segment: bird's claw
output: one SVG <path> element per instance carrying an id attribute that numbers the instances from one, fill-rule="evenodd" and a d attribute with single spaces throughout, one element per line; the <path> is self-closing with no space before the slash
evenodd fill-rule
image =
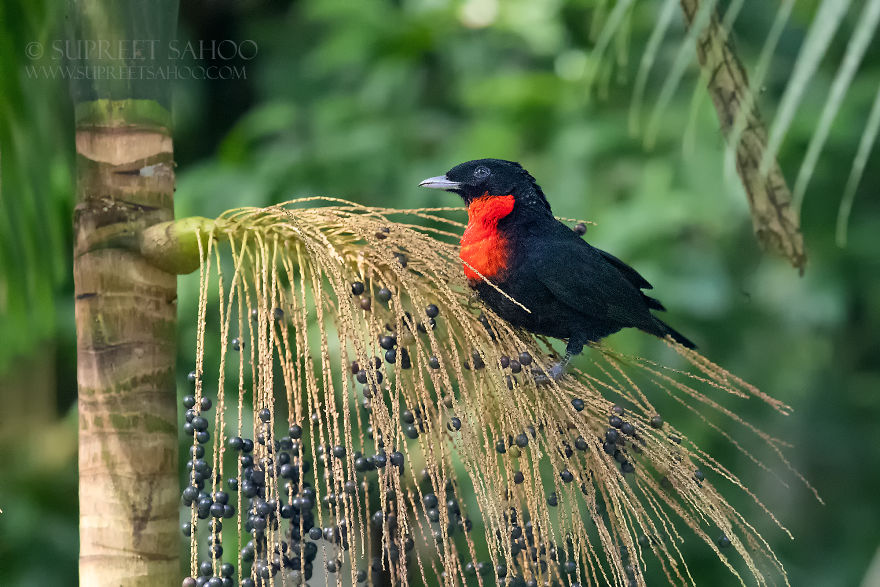
<path id="1" fill-rule="evenodd" d="M 565 375 L 565 369 L 566 365 L 560 362 L 561 363 L 556 363 L 545 372 L 544 370 L 538 369 L 533 370 L 533 376 L 534 380 L 537 385 L 544 385 L 548 384 L 552 381 L 557 382 Z"/>

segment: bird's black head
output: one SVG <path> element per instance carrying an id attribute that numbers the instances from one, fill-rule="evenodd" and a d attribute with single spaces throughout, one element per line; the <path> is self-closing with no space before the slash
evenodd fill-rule
<path id="1" fill-rule="evenodd" d="M 536 205 L 550 209 L 543 192 L 534 179 L 519 163 L 498 159 L 478 159 L 459 164 L 451 169 L 443 176 L 429 178 L 418 184 L 422 187 L 441 189 L 459 194 L 468 206 L 475 199 L 485 196 L 499 196 L 514 195 L 517 204 Z"/>

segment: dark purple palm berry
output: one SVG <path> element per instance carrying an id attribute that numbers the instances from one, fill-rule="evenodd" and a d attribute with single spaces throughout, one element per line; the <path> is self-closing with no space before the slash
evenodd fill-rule
<path id="1" fill-rule="evenodd" d="M 650 423 L 651 427 L 656 428 L 658 429 L 662 427 L 663 423 L 663 421 L 662 417 L 658 414 L 656 415 L 655 415 L 651 418 Z"/>
<path id="2" fill-rule="evenodd" d="M 519 354 L 519 363 L 524 366 L 527 366 L 532 363 L 532 357 L 529 352 L 524 351 Z"/>
<path id="3" fill-rule="evenodd" d="M 388 302 L 392 296 L 392 292 L 388 288 L 384 287 L 379 289 L 376 296 L 380 301 L 384 302 Z"/>
<path id="4" fill-rule="evenodd" d="M 586 234 L 587 230 L 587 226 L 586 224 L 581 222 L 581 223 L 576 224 L 573 229 L 576 234 L 580 236 L 582 236 Z"/>
<path id="5" fill-rule="evenodd" d="M 196 403 L 196 398 L 192 395 L 185 395 L 182 399 L 183 406 L 188 409 L 192 409 Z"/>
<path id="6" fill-rule="evenodd" d="M 428 318 L 436 318 L 439 314 L 439 307 L 434 304 L 429 304 L 426 308 L 426 314 Z"/>
<path id="7" fill-rule="evenodd" d="M 191 503 L 197 499 L 199 493 L 198 488 L 192 485 L 189 485 L 183 490 L 182 495 L 184 501 Z"/>
<path id="8" fill-rule="evenodd" d="M 358 296 L 362 295 L 364 293 L 365 289 L 364 283 L 360 281 L 356 281 L 351 284 L 351 291 L 353 295 Z"/>

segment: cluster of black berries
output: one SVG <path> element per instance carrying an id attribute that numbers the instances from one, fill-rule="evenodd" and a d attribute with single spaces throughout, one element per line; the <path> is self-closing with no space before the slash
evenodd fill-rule
<path id="1" fill-rule="evenodd" d="M 237 453 L 241 472 L 240 477 L 229 477 L 226 482 L 230 491 L 238 491 L 243 499 L 244 528 L 252 537 L 241 550 L 241 557 L 246 566 L 242 587 L 267 586 L 275 575 L 283 569 L 295 581 L 312 578 L 312 564 L 318 552 L 316 543 L 304 539 L 303 532 L 311 538 L 314 533 L 314 512 L 316 497 L 315 489 L 304 479 L 311 470 L 311 461 L 300 457 L 302 429 L 295 425 L 290 427 L 288 436 L 275 440 L 271 439 L 270 427 L 266 425 L 263 433 L 257 436 L 257 443 L 266 447 L 267 457 L 255 460 L 255 443 L 252 439 L 235 436 L 228 440 L 228 447 Z M 281 520 L 288 520 L 289 524 L 280 543 L 270 550 L 270 543 L 267 534 L 278 530 Z M 286 480 L 278 497 L 268 497 L 267 486 L 272 484 L 273 478 Z M 215 554 L 219 558 L 223 550 Z"/>
<path id="2" fill-rule="evenodd" d="M 380 393 L 384 375 L 382 371 L 383 358 L 376 356 L 363 365 L 354 360 L 349 367 L 357 382 L 362 385 L 363 405 L 365 410 L 370 411 L 372 398 Z M 378 336 L 378 344 L 384 354 L 384 362 L 404 370 L 412 369 L 412 359 L 408 350 L 400 344 L 401 335 L 395 325 L 385 324 L 385 333 Z M 437 324 L 436 319 L 440 312 L 436 304 L 428 304 L 425 309 L 426 320 L 416 322 L 408 311 L 404 313 L 403 327 L 407 330 L 402 336 L 407 337 L 411 336 L 412 324 L 418 333 L 426 334 L 429 329 L 434 330 Z M 367 311 L 371 306 L 370 297 L 363 295 L 367 288 L 362 281 L 356 281 L 351 284 L 352 294 L 360 298 L 360 306 Z M 385 286 L 376 291 L 376 298 L 385 303 L 391 300 L 392 292 Z M 440 369 L 440 361 L 435 355 L 428 358 L 428 366 L 433 369 Z"/>
<path id="3" fill-rule="evenodd" d="M 531 365 L 533 361 L 531 354 L 527 351 L 523 351 L 516 355 L 512 358 L 506 355 L 500 356 L 500 365 L 502 369 L 510 369 L 511 374 L 506 375 L 506 382 L 509 390 L 513 390 L 516 386 L 518 382 L 516 375 L 522 373 L 524 367 Z M 542 375 L 537 372 L 533 372 L 533 375 Z"/>
<path id="4" fill-rule="evenodd" d="M 496 443 L 496 451 L 500 454 L 505 454 L 509 448 L 517 447 L 517 449 L 523 449 L 528 446 L 530 438 L 535 439 L 537 435 L 537 429 L 530 424 L 526 429 L 515 436 L 513 435 L 508 435 L 506 439 L 499 439 Z"/>
<path id="5" fill-rule="evenodd" d="M 211 401 L 208 397 L 202 396 L 197 406 L 196 397 L 190 394 L 184 397 L 182 402 L 185 409 L 185 421 L 183 425 L 184 434 L 190 437 L 194 435 L 198 443 L 203 445 L 210 441 L 210 433 L 208 432 L 209 422 L 202 414 L 209 411 L 213 405 Z M 189 381 L 194 384 L 197 378 L 195 371 L 191 371 L 188 376 Z"/>
<path id="6" fill-rule="evenodd" d="M 533 569 L 538 569 L 541 574 L 547 574 L 549 565 L 554 565 L 561 577 L 574 575 L 579 567 L 573 559 L 561 560 L 560 554 L 553 543 L 543 544 L 535 540 L 533 524 L 530 520 L 520 521 L 516 508 L 511 508 L 503 515 L 508 528 L 508 536 L 515 573 L 506 584 L 521 587 L 535 587 L 539 584 L 535 578 L 525 579 L 522 573 L 527 567 Z M 500 579 L 507 577 L 508 569 L 504 564 L 500 564 L 495 567 L 496 576 Z M 477 563 L 471 572 L 489 574 L 488 563 Z M 471 567 L 465 566 L 465 573 L 469 571 Z M 575 587 L 578 583 L 570 583 L 571 587 Z M 531 561 L 530 565 L 523 564 L 527 561 Z"/>
<path id="7" fill-rule="evenodd" d="M 533 360 L 531 354 L 525 351 L 518 354 L 515 358 L 511 358 L 506 355 L 501 356 L 500 361 L 500 366 L 504 369 L 510 368 L 512 373 L 517 374 L 521 372 L 523 366 L 527 366 L 531 364 Z"/>
<path id="8" fill-rule="evenodd" d="M 622 473 L 626 474 L 635 472 L 635 468 L 628 455 L 629 451 L 639 454 L 643 452 L 642 448 L 646 443 L 645 439 L 639 435 L 634 425 L 624 419 L 625 411 L 620 405 L 613 405 L 612 414 L 609 418 L 609 427 L 605 432 L 603 446 L 603 450 L 618 462 Z"/>
<path id="9" fill-rule="evenodd" d="M 230 587 L 235 584 L 232 578 L 235 572 L 235 568 L 232 564 L 226 563 L 220 564 L 217 574 L 215 576 L 214 566 L 211 561 L 203 561 L 199 566 L 199 574 L 197 578 L 189 577 L 185 578 L 182 583 L 182 587 Z"/>
<path id="10" fill-rule="evenodd" d="M 387 572 L 394 576 L 406 573 L 410 557 L 409 553 L 414 549 L 415 543 L 411 535 L 407 534 L 401 537 L 398 531 L 397 506 L 397 494 L 393 489 L 383 492 L 384 506 L 372 512 L 370 519 L 374 532 L 383 536 L 382 541 L 384 545 L 382 555 L 374 556 L 370 562 L 370 566 L 375 573 L 379 574 Z M 358 579 L 367 573 L 362 570 L 358 570 Z M 401 552 L 404 556 L 403 567 L 401 569 Z M 386 566 L 383 570 L 383 560 Z"/>
<path id="11" fill-rule="evenodd" d="M 427 430 L 427 422 L 419 408 L 413 410 L 405 409 L 401 412 L 400 417 L 404 434 L 408 439 L 417 439 L 420 434 L 424 434 Z"/>
<path id="12" fill-rule="evenodd" d="M 446 532 L 451 537 L 458 529 L 468 533 L 472 528 L 472 523 L 469 518 L 464 517 L 455 490 L 455 485 L 448 479 L 444 487 L 445 496 L 441 498 L 432 488 L 430 475 L 427 469 L 421 471 L 421 480 L 423 487 L 423 493 L 422 502 L 427 519 L 434 527 L 432 535 L 437 544 L 442 544 L 443 534 L 439 526 L 442 522 L 446 524 Z M 445 520 L 442 514 L 444 504 L 446 513 Z"/>
<path id="13" fill-rule="evenodd" d="M 253 439 L 236 436 L 228 439 L 228 447 L 235 452 L 241 475 L 225 479 L 228 491 L 239 493 L 242 499 L 244 529 L 252 536 L 240 552 L 245 565 L 241 587 L 267 586 L 282 568 L 295 584 L 312 577 L 312 565 L 318 551 L 316 540 L 325 539 L 344 549 L 348 548 L 344 519 L 337 525 L 322 529 L 315 526 L 316 491 L 305 479 L 312 469 L 310 461 L 300 456 L 303 431 L 299 425 L 290 426 L 287 437 L 272 440 L 271 413 L 266 407 L 257 413 L 264 430 Z M 223 562 L 222 520 L 234 517 L 236 512 L 227 491 L 219 490 L 211 494 L 205 491 L 205 486 L 213 481 L 214 473 L 205 458 L 205 443 L 211 436 L 197 437 L 198 443 L 191 447 L 191 458 L 187 465 L 191 481 L 183 490 L 182 500 L 185 506 L 195 508 L 198 519 L 209 519 L 208 559 L 200 562 L 198 576 L 185 578 L 182 584 L 188 587 L 225 587 L 233 585 L 234 566 Z M 211 400 L 202 397 L 197 412 L 195 398 L 189 395 L 184 398 L 187 434 L 207 433 L 207 420 L 200 415 L 211 408 Z M 272 549 L 267 534 L 278 530 L 282 519 L 289 522 L 280 543 Z M 276 479 L 284 482 L 279 497 L 272 497 L 267 489 Z M 182 524 L 182 532 L 189 537 L 194 530 L 190 522 Z M 340 459 L 345 455 L 344 447 L 333 447 L 333 454 Z M 255 445 L 260 445 L 266 448 L 257 452 Z M 194 372 L 189 379 L 195 381 Z"/>
<path id="14" fill-rule="evenodd" d="M 223 549 L 220 533 L 222 529 L 222 519 L 232 518 L 236 512 L 235 507 L 229 503 L 229 494 L 224 491 L 217 491 L 212 494 L 205 490 L 206 482 L 213 480 L 213 471 L 205 457 L 205 445 L 210 439 L 208 419 L 202 415 L 212 408 L 212 401 L 203 395 L 197 403 L 194 395 L 186 395 L 183 399 L 185 414 L 184 432 L 190 438 L 195 435 L 197 443 L 190 447 L 190 458 L 187 462 L 186 467 L 189 477 L 189 483 L 182 492 L 182 501 L 185 506 L 194 508 L 199 519 L 205 520 L 210 518 L 208 546 L 210 559 L 200 562 L 198 578 L 188 577 L 182 582 L 185 587 L 231 587 L 233 583 L 234 566 L 228 563 L 219 563 L 223 555 Z M 193 530 L 191 522 L 184 522 L 181 528 L 184 536 L 191 536 Z M 196 382 L 196 372 L 191 372 L 188 377 L 191 384 Z"/>

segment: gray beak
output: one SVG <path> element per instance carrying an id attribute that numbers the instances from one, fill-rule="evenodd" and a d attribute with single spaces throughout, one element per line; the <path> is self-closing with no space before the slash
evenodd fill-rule
<path id="1" fill-rule="evenodd" d="M 445 175 L 441 176 L 431 177 L 426 179 L 419 183 L 419 187 L 432 188 L 430 189 L 456 190 L 460 188 L 461 183 L 448 180 Z"/>

